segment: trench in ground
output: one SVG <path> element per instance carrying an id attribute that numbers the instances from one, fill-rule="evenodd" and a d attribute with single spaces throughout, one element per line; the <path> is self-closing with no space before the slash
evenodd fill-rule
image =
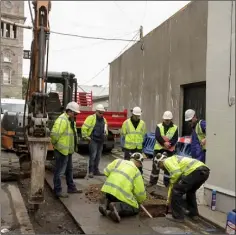
<path id="1" fill-rule="evenodd" d="M 28 191 L 30 183 L 30 179 L 29 178 L 25 179 L 21 179 L 18 184 L 21 193 L 24 200 L 25 205 L 28 211 L 29 217 L 34 229 L 35 234 L 83 234 L 83 232 L 71 215 L 60 201 L 60 200 L 55 197 L 51 189 L 45 181 L 45 188 L 44 192 L 45 202 L 44 204 L 40 205 L 38 211 L 33 214 L 31 210 L 30 211 L 31 207 L 28 202 Z"/>

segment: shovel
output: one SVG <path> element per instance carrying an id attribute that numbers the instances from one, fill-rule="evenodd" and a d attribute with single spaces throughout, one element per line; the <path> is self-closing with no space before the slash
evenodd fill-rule
<path id="1" fill-rule="evenodd" d="M 151 218 L 154 218 L 152 216 L 141 203 L 140 206 L 145 213 Z"/>

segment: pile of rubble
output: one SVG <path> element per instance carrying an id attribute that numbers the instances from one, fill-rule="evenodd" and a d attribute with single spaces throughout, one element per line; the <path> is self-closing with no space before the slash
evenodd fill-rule
<path id="1" fill-rule="evenodd" d="M 103 195 L 101 191 L 102 185 L 104 184 L 92 184 L 86 189 L 85 194 L 86 198 L 91 202 L 98 203 L 102 199 Z M 157 194 L 155 194 L 151 193 L 151 194 L 147 192 L 147 198 L 143 204 L 144 205 L 162 205 L 166 203 L 166 202 L 165 198 Z"/>
<path id="2" fill-rule="evenodd" d="M 92 184 L 86 189 L 85 194 L 86 198 L 91 202 L 97 203 L 101 200 L 103 195 L 101 191 L 102 185 L 104 184 Z"/>

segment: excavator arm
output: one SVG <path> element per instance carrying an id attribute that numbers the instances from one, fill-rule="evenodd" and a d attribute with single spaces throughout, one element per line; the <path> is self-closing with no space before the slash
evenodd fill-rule
<path id="1" fill-rule="evenodd" d="M 45 65 L 47 59 L 50 28 L 49 27 L 49 14 L 51 6 L 51 1 L 39 1 L 37 0 L 32 2 L 34 9 L 33 32 L 33 38 L 31 47 L 31 51 L 30 72 L 26 97 L 26 102 L 28 105 L 28 121 L 25 130 L 25 138 L 30 155 L 31 161 L 31 177 L 29 197 L 28 200 L 30 204 L 37 205 L 44 203 L 44 189 L 45 167 L 45 162 L 47 154 L 48 146 L 50 142 L 50 131 L 48 127 L 48 115 L 46 109 L 46 104 L 48 96 L 47 93 L 46 81 L 47 77 L 47 64 Z"/>

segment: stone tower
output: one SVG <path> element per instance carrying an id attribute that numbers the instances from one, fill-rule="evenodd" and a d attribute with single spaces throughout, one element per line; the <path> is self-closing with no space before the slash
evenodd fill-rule
<path id="1" fill-rule="evenodd" d="M 1 97 L 10 98 L 8 97 L 22 98 L 22 81 L 23 59 L 23 29 L 16 26 L 10 25 L 11 24 L 1 22 Z M 24 24 L 26 18 L 24 16 L 24 1 L 15 1 L 1 0 L 1 18 L 17 23 Z"/>

